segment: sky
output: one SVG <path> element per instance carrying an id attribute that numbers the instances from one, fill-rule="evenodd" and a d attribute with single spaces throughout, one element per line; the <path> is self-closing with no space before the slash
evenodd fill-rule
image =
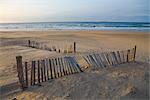
<path id="1" fill-rule="evenodd" d="M 65 22 L 86 21 L 101 21 L 122 22 L 147 22 L 149 17 L 150 17 L 150 9 L 148 8 L 149 2 L 149 0 L 0 0 L 0 23 L 27 22 Z"/>

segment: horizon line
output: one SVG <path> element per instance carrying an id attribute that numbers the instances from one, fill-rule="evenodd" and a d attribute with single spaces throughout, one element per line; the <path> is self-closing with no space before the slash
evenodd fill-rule
<path id="1" fill-rule="evenodd" d="M 44 21 L 32 21 L 34 22 L 30 21 L 32 22 L 5 22 L 7 23 L 3 22 L 1 23 L 0 21 L 0 24 L 17 24 L 30 23 L 87 23 L 94 22 L 96 23 L 105 22 L 103 23 L 107 22 L 105 23 L 110 22 L 119 23 L 117 22 L 122 23 L 150 23 L 149 21 L 145 22 L 146 21 L 46 21 L 48 22 Z"/>

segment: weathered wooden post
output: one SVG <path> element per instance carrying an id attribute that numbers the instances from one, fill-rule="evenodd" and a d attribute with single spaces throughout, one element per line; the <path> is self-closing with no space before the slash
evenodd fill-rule
<path id="1" fill-rule="evenodd" d="M 76 42 L 74 42 L 74 53 L 76 53 Z"/>
<path id="2" fill-rule="evenodd" d="M 25 87 L 24 80 L 23 68 L 22 63 L 22 56 L 17 56 L 16 59 L 17 65 L 17 69 L 19 81 L 20 84 L 22 89 L 24 90 Z"/>
<path id="3" fill-rule="evenodd" d="M 129 61 L 130 56 L 129 58 L 130 50 L 127 50 L 127 62 L 129 62 Z"/>
<path id="4" fill-rule="evenodd" d="M 30 40 L 28 40 L 28 41 L 28 45 L 30 48 L 31 44 Z"/>
<path id="5" fill-rule="evenodd" d="M 134 54 L 133 61 L 135 61 L 136 53 L 136 48 L 137 48 L 135 44 L 134 50 Z"/>
<path id="6" fill-rule="evenodd" d="M 60 49 L 58 51 L 60 54 Z"/>

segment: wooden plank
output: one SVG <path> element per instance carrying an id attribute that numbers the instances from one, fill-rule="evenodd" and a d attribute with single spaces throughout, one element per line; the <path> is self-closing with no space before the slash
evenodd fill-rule
<path id="1" fill-rule="evenodd" d="M 67 60 L 66 57 L 64 58 L 65 64 L 67 69 L 68 75 L 71 74 L 71 69 L 70 68 Z"/>
<path id="2" fill-rule="evenodd" d="M 26 82 L 26 87 L 28 87 L 28 64 L 29 63 L 25 62 L 25 72 L 26 80 L 25 78 Z"/>
<path id="3" fill-rule="evenodd" d="M 89 59 L 89 55 L 86 55 L 85 57 L 89 62 L 91 67 L 92 65 L 93 67 L 93 64 L 90 58 Z"/>
<path id="4" fill-rule="evenodd" d="M 72 73 L 70 68 L 66 57 L 64 57 L 64 61 L 67 69 L 67 73 L 70 74 Z"/>
<path id="5" fill-rule="evenodd" d="M 105 58 L 108 64 L 108 66 L 111 66 L 111 64 L 109 60 L 108 53 L 104 53 Z"/>
<path id="6" fill-rule="evenodd" d="M 33 85 L 35 85 L 36 79 L 36 75 L 35 77 L 36 73 L 36 69 L 35 71 L 36 64 L 36 61 L 34 61 L 33 74 Z"/>
<path id="7" fill-rule="evenodd" d="M 81 71 L 79 70 L 81 69 L 79 69 L 77 64 L 78 64 L 75 57 L 71 57 L 71 59 L 70 59 L 74 67 L 76 73 Z"/>
<path id="8" fill-rule="evenodd" d="M 76 69 L 76 65 L 74 61 L 75 58 L 71 57 L 70 58 L 69 60 L 71 64 L 75 74 L 76 73 L 79 71 Z"/>
<path id="9" fill-rule="evenodd" d="M 38 83 L 40 86 L 40 61 L 38 59 Z"/>
<path id="10" fill-rule="evenodd" d="M 67 61 L 69 68 L 71 72 L 72 75 L 74 73 L 70 62 L 68 57 L 67 56 Z"/>
<path id="11" fill-rule="evenodd" d="M 47 76 L 47 80 L 51 79 L 50 78 L 49 73 L 49 61 L 50 60 L 46 59 L 46 64 Z"/>
<path id="12" fill-rule="evenodd" d="M 115 52 L 112 52 L 115 62 L 115 64 L 119 64 L 117 57 Z"/>
<path id="13" fill-rule="evenodd" d="M 94 59 L 90 53 L 89 58 L 90 59 L 92 63 L 95 68 L 97 67 L 97 65 Z"/>
<path id="14" fill-rule="evenodd" d="M 123 51 L 124 59 L 125 59 L 124 62 L 127 62 L 127 50 L 125 50 Z"/>
<path id="15" fill-rule="evenodd" d="M 65 74 L 63 75 L 68 75 L 65 62 L 64 58 L 61 58 L 61 62 L 63 66 Z"/>
<path id="16" fill-rule="evenodd" d="M 60 58 L 58 58 L 57 61 L 60 71 L 60 77 L 64 76 L 63 75 L 63 67 L 61 63 L 60 62 Z"/>
<path id="17" fill-rule="evenodd" d="M 116 63 L 116 61 L 114 57 L 113 52 L 110 52 L 110 56 L 112 63 L 112 65 L 115 65 Z"/>
<path id="18" fill-rule="evenodd" d="M 62 66 L 60 65 L 59 58 L 57 58 L 57 62 L 59 71 L 59 77 L 62 77 Z"/>
<path id="19" fill-rule="evenodd" d="M 98 65 L 97 61 L 93 55 L 92 53 L 91 55 L 90 55 L 92 60 L 97 68 L 98 66 L 99 68 L 99 63 Z"/>
<path id="20" fill-rule="evenodd" d="M 109 66 L 109 63 L 105 55 L 105 53 L 101 53 L 101 57 L 103 60 L 103 62 L 106 68 L 107 67 Z"/>
<path id="21" fill-rule="evenodd" d="M 33 85 L 33 79 L 34 67 L 34 61 L 32 61 L 31 72 L 31 85 Z"/>
<path id="22" fill-rule="evenodd" d="M 69 58 L 70 57 L 67 57 L 67 61 L 70 69 L 71 70 L 71 74 L 75 73 L 74 72 L 74 70 Z"/>
<path id="23" fill-rule="evenodd" d="M 125 52 L 121 51 L 120 52 L 122 60 L 122 63 L 126 62 L 125 61 L 124 53 Z"/>
<path id="24" fill-rule="evenodd" d="M 109 55 L 112 66 L 115 65 L 115 60 L 113 56 L 112 52 L 110 52 Z"/>
<path id="25" fill-rule="evenodd" d="M 24 89 L 25 88 L 24 81 L 23 66 L 22 65 L 22 56 L 17 56 L 16 58 L 17 66 L 17 70 L 20 84 L 22 89 Z"/>
<path id="26" fill-rule="evenodd" d="M 119 51 L 120 56 L 121 60 L 121 63 L 125 63 L 124 62 L 122 51 Z"/>
<path id="27" fill-rule="evenodd" d="M 93 56 L 97 62 L 98 67 L 101 67 L 102 66 L 99 59 L 96 54 L 93 54 Z"/>
<path id="28" fill-rule="evenodd" d="M 54 75 L 53 73 L 54 76 L 52 77 L 57 78 L 56 73 L 55 64 L 55 60 L 53 58 L 52 60 L 53 71 Z"/>
<path id="29" fill-rule="evenodd" d="M 121 65 L 121 60 L 119 51 L 116 52 L 116 53 L 119 65 L 120 63 Z"/>
<path id="30" fill-rule="evenodd" d="M 119 52 L 121 64 L 123 63 L 123 58 L 120 50 Z"/>
<path id="31" fill-rule="evenodd" d="M 43 71 L 44 79 L 46 82 L 46 64 L 44 59 L 43 61 Z"/>
<path id="32" fill-rule="evenodd" d="M 31 72 L 31 78 L 30 76 L 31 80 L 30 78 L 31 82 L 30 85 L 31 83 L 31 87 L 33 83 L 33 62 L 32 60 Z"/>
<path id="33" fill-rule="evenodd" d="M 64 59 L 62 58 L 60 58 L 60 63 L 61 63 L 63 67 L 63 71 L 64 75 L 67 75 L 65 63 L 64 65 Z"/>
<path id="34" fill-rule="evenodd" d="M 107 63 L 106 59 L 104 55 L 104 53 L 100 53 L 102 54 L 99 54 L 99 56 L 101 59 L 104 66 L 105 67 L 109 66 L 107 64 Z"/>
<path id="35" fill-rule="evenodd" d="M 68 57 L 68 60 L 72 69 L 73 73 L 76 73 L 77 71 L 75 67 L 75 65 L 72 61 L 72 57 Z"/>
<path id="36" fill-rule="evenodd" d="M 55 59 L 57 70 L 57 74 L 59 78 L 61 76 L 60 72 L 61 74 L 60 70 L 60 66 L 58 62 L 58 58 Z"/>
<path id="37" fill-rule="evenodd" d="M 95 62 L 93 62 L 93 60 L 90 55 L 87 55 L 87 57 L 90 62 L 92 67 L 96 67 Z"/>
<path id="38" fill-rule="evenodd" d="M 106 67 L 105 66 L 102 61 L 100 54 L 95 54 L 95 55 L 99 62 L 102 68 Z"/>
<path id="39" fill-rule="evenodd" d="M 56 60 L 56 58 L 54 58 L 54 61 L 55 73 L 57 79 L 59 77 L 58 68 Z"/>
<path id="40" fill-rule="evenodd" d="M 43 72 L 43 64 L 44 66 L 42 59 L 41 61 L 41 77 L 42 83 L 44 81 Z"/>
<path id="41" fill-rule="evenodd" d="M 83 72 L 80 67 L 76 60 L 74 59 L 76 58 L 70 58 L 72 59 L 72 63 L 74 63 L 77 69 L 78 70 L 80 71 L 78 72 Z"/>
<path id="42" fill-rule="evenodd" d="M 51 59 L 49 59 L 49 67 L 50 71 L 51 79 L 53 79 L 53 75 L 52 64 Z"/>
<path id="43" fill-rule="evenodd" d="M 87 58 L 86 58 L 83 54 L 82 57 L 85 61 L 85 63 L 86 61 L 88 65 L 91 66 L 91 65 Z"/>
<path id="44" fill-rule="evenodd" d="M 109 58 L 109 54 L 107 52 L 105 53 L 104 54 L 105 58 L 108 64 L 108 66 L 111 66 L 111 63 Z"/>

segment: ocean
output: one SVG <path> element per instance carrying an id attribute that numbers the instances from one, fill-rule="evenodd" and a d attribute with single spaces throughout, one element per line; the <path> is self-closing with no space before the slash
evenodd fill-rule
<path id="1" fill-rule="evenodd" d="M 14 30 L 12 31 L 23 30 L 43 30 L 41 31 L 46 30 L 117 30 L 134 31 L 138 31 L 149 32 L 150 27 L 150 23 L 142 22 L 35 22 L 33 23 L 0 23 L 0 31 L 10 31 Z"/>

